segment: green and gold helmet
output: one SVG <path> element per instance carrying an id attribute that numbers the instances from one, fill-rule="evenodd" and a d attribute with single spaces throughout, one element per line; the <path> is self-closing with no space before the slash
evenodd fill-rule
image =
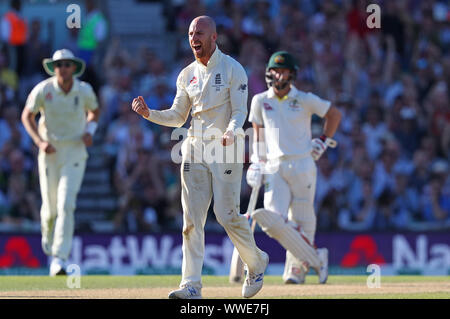
<path id="1" fill-rule="evenodd" d="M 273 84 L 274 80 L 270 70 L 274 68 L 286 68 L 291 70 L 292 72 L 288 82 L 282 83 L 281 84 L 282 87 L 286 86 L 290 82 L 295 79 L 298 67 L 296 60 L 291 54 L 286 51 L 278 51 L 273 54 L 270 58 L 266 68 L 266 82 L 269 89 Z"/>
<path id="2" fill-rule="evenodd" d="M 298 70 L 297 62 L 296 61 L 294 57 L 289 53 L 285 51 L 278 51 L 273 54 L 270 58 L 267 66 L 267 70 L 269 70 L 273 68 L 285 68 L 290 69 L 295 72 Z"/>

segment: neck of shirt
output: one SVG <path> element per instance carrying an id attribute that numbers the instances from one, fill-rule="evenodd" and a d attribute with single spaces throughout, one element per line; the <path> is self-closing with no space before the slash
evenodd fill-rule
<path id="1" fill-rule="evenodd" d="M 216 63 L 219 53 L 220 50 L 218 48 L 216 44 L 214 51 L 213 52 L 209 58 L 206 64 L 202 63 L 199 58 L 199 60 L 197 60 L 199 64 L 200 65 L 206 68 L 214 66 Z"/>

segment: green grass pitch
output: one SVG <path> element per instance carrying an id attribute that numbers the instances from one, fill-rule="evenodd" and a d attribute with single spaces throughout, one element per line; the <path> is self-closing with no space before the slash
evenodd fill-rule
<path id="1" fill-rule="evenodd" d="M 450 299 L 450 277 L 438 276 L 387 276 L 381 277 L 381 287 L 368 289 L 366 284 L 367 276 L 330 276 L 326 285 L 318 285 L 316 276 L 308 276 L 305 285 L 284 285 L 280 276 L 265 276 L 263 289 L 257 298 L 273 298 L 277 299 L 292 298 L 374 298 L 378 299 L 417 298 Z M 98 294 L 94 297 L 102 298 L 102 292 L 110 293 L 107 297 L 120 298 L 136 298 L 136 294 L 142 293 L 142 298 L 164 298 L 169 291 L 178 287 L 180 276 L 143 276 L 98 276 L 90 275 L 81 277 L 81 289 L 69 289 L 66 283 L 68 277 L 58 277 L 54 278 L 43 276 L 0 276 L 0 298 L 28 297 L 32 298 L 49 291 L 53 292 L 51 297 L 71 298 L 68 292 L 75 291 L 79 298 L 90 298 L 91 294 Z M 239 298 L 240 284 L 229 284 L 227 276 L 203 276 L 203 297 L 208 298 Z M 133 294 L 120 294 L 124 291 L 137 293 L 133 296 Z"/>

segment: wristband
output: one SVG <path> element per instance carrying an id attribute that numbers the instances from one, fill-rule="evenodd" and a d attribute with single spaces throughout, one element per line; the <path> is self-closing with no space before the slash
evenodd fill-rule
<path id="1" fill-rule="evenodd" d="M 325 143 L 328 137 L 326 135 L 322 134 L 319 138 L 321 140 Z"/>
<path id="2" fill-rule="evenodd" d="M 89 121 L 86 125 L 85 132 L 91 134 L 89 135 L 94 136 L 95 133 L 98 126 L 98 123 L 94 121 Z"/>

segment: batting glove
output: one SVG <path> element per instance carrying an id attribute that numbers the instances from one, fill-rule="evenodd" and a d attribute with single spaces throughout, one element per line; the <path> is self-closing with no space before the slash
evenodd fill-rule
<path id="1" fill-rule="evenodd" d="M 311 145 L 312 143 L 312 149 L 311 154 L 314 160 L 317 161 L 322 155 L 328 147 L 329 147 L 333 148 L 337 146 L 337 142 L 334 140 L 325 136 L 326 135 L 322 135 L 320 138 L 316 138 L 312 140 Z"/>
<path id="2" fill-rule="evenodd" d="M 247 182 L 250 187 L 255 188 L 261 186 L 262 182 L 263 163 L 252 163 L 249 167 L 247 171 L 246 178 Z"/>

